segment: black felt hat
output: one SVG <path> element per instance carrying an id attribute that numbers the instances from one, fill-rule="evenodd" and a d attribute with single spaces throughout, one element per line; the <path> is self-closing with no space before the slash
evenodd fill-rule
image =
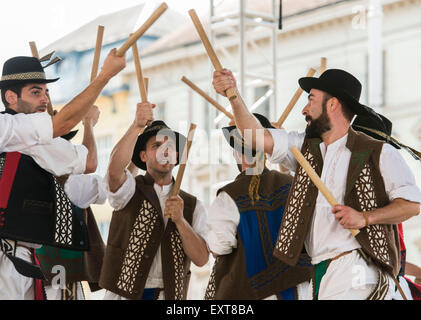
<path id="1" fill-rule="evenodd" d="M 362 90 L 362 86 L 359 80 L 349 73 L 343 70 L 337 69 L 328 69 L 319 78 L 313 77 L 304 77 L 299 80 L 299 84 L 303 90 L 309 93 L 313 89 L 317 89 L 328 93 L 347 104 L 350 109 L 357 115 L 372 115 L 373 113 L 372 109 L 364 105 L 359 102 Z"/>
<path id="2" fill-rule="evenodd" d="M 353 129 L 364 133 L 376 139 L 385 141 L 390 144 L 394 147 L 398 149 L 404 149 L 417 160 L 421 160 L 421 153 L 411 147 L 407 146 L 391 136 L 392 128 L 392 122 L 384 116 L 380 114 L 376 114 L 383 120 L 380 123 L 375 116 L 374 120 L 373 117 L 361 116 L 357 116 L 354 121 L 352 125 Z"/>
<path id="3" fill-rule="evenodd" d="M 47 79 L 43 68 L 40 62 L 37 58 L 32 57 L 18 56 L 20 57 L 15 57 L 8 60 L 4 63 L 3 68 L 2 76 L 0 82 L 0 89 L 2 88 L 11 86 L 19 84 L 32 83 L 51 83 L 59 80 L 59 78 L 53 79 Z"/>
<path id="4" fill-rule="evenodd" d="M 247 151 L 246 150 L 250 151 L 250 148 L 249 148 L 244 145 L 244 141 L 241 135 L 236 126 L 229 126 L 231 127 L 226 127 L 222 128 L 224 136 L 226 140 L 232 148 L 243 154 Z M 257 113 L 253 113 L 253 114 L 264 128 L 270 128 L 274 129 L 270 122 L 267 118 L 262 115 Z M 256 155 L 256 151 L 255 150 L 251 150 L 252 157 Z"/>
<path id="5" fill-rule="evenodd" d="M 376 139 L 388 142 L 397 149 L 402 149 L 399 145 L 390 140 L 391 135 L 392 131 L 392 122 L 384 116 L 380 114 L 377 115 L 380 117 L 359 116 L 356 117 L 352 125 L 353 129 L 357 131 L 360 131 Z M 380 122 L 379 117 L 381 120 Z"/>
<path id="6" fill-rule="evenodd" d="M 179 164 L 179 160 L 181 157 L 185 146 L 188 139 L 183 135 L 170 129 L 163 121 L 154 121 L 151 125 L 146 128 L 142 134 L 138 138 L 134 150 L 132 157 L 132 162 L 139 168 L 146 171 L 146 163 L 140 159 L 140 152 L 146 150 L 146 144 L 150 138 L 159 134 L 166 136 L 175 136 L 176 140 L 176 149 L 178 153 L 177 161 L 176 166 Z"/>

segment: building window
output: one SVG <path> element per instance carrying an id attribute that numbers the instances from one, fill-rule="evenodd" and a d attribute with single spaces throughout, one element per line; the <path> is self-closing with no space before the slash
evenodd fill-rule
<path id="1" fill-rule="evenodd" d="M 101 176 L 106 176 L 110 156 L 113 146 L 112 141 L 112 137 L 113 136 L 109 135 L 108 136 L 104 136 L 97 139 L 98 164 L 98 165 L 96 173 Z"/>

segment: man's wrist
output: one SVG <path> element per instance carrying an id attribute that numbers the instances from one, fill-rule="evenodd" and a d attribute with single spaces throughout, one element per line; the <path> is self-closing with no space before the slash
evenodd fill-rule
<path id="1" fill-rule="evenodd" d="M 362 212 L 363 215 L 365 220 L 365 227 L 368 227 L 370 224 L 370 213 L 368 212 Z"/>

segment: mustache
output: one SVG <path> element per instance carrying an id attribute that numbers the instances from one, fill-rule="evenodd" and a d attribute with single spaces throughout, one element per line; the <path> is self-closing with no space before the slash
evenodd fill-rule
<path id="1" fill-rule="evenodd" d="M 36 108 L 38 110 L 42 108 L 47 108 L 47 105 L 41 105 Z"/>

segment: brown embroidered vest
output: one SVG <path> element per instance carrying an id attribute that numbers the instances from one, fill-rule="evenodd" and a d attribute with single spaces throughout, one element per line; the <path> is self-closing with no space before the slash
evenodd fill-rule
<path id="1" fill-rule="evenodd" d="M 83 218 L 87 226 L 90 245 L 89 251 L 81 252 L 68 250 L 44 245 L 41 249 L 35 250 L 42 270 L 46 278 L 45 285 L 51 285 L 52 278 L 58 274 L 52 273 L 53 266 L 63 266 L 66 271 L 66 284 L 69 284 L 80 281 L 85 281 L 89 282 L 91 291 L 101 290 L 98 285 L 101 268 L 105 250 L 105 245 L 103 241 L 93 213 L 90 207 L 86 209 L 82 209 Z M 63 188 L 69 176 L 65 176 L 56 178 L 58 182 Z"/>
<path id="2" fill-rule="evenodd" d="M 359 211 L 369 211 L 388 205 L 389 201 L 379 167 L 379 161 L 383 143 L 350 128 L 346 147 L 352 152 L 346 183 L 345 204 Z M 314 212 L 318 191 L 302 167 L 298 165 L 280 230 L 277 243 L 273 254 L 282 261 L 291 265 L 296 264 L 311 224 Z M 356 238 L 365 253 L 381 268 L 385 271 L 396 276 L 399 271 L 400 264 L 399 249 L 399 237 L 396 225 L 372 225 L 361 230 L 360 234 Z M 320 149 L 321 139 L 305 139 L 301 150 L 304 156 L 320 176 L 323 168 L 323 161 Z"/>
<path id="3" fill-rule="evenodd" d="M 294 298 L 296 292 L 295 286 L 311 278 L 313 268 L 310 257 L 306 253 L 301 254 L 297 265 L 292 267 L 273 257 L 273 251 L 277 238 L 278 232 L 292 181 L 292 177 L 278 172 L 265 169 L 260 176 L 259 199 L 251 200 L 248 190 L 251 178 L 243 173 L 238 176 L 235 181 L 220 189 L 218 193 L 224 191 L 231 197 L 236 204 L 240 214 L 240 221 L 236 231 L 237 245 L 230 254 L 218 256 L 206 291 L 205 300 L 252 300 L 263 299 L 273 295 Z"/>
<path id="4" fill-rule="evenodd" d="M 140 300 L 142 297 L 146 281 L 154 258 L 160 245 L 161 247 L 162 266 L 165 300 L 182 300 L 186 299 L 190 275 L 190 260 L 184 252 L 181 238 L 175 225 L 170 219 L 165 229 L 162 211 L 158 197 L 153 187 L 154 181 L 150 174 L 136 177 L 136 192 L 124 209 L 113 212 L 103 266 L 101 271 L 100 282 L 101 287 L 126 298 Z M 184 217 L 191 226 L 196 203 L 196 198 L 180 190 L 180 196 L 184 202 Z"/>

